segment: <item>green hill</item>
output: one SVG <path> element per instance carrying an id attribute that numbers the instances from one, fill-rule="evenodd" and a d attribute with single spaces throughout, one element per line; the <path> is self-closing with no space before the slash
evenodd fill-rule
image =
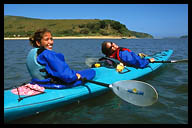
<path id="1" fill-rule="evenodd" d="M 188 38 L 188 35 L 182 35 L 184 36 L 180 36 L 179 38 Z"/>
<path id="2" fill-rule="evenodd" d="M 4 16 L 4 37 L 13 37 L 17 36 L 24 37 L 28 37 L 35 31 L 40 28 L 47 28 L 51 30 L 53 35 L 58 37 L 65 36 L 114 36 L 129 37 L 134 36 L 138 38 L 153 38 L 153 36 L 146 33 L 137 32 L 133 31 L 127 29 L 126 26 L 117 21 L 111 20 L 88 19 L 55 19 L 57 20 L 49 19 L 50 20 L 40 19 L 31 18 L 16 16 Z"/>

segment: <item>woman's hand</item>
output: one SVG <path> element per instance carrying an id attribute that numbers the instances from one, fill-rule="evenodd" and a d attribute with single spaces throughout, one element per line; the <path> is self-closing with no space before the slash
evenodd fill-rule
<path id="1" fill-rule="evenodd" d="M 150 62 L 154 62 L 156 60 L 154 58 L 150 58 L 149 60 Z"/>
<path id="2" fill-rule="evenodd" d="M 78 81 L 81 77 L 82 76 L 78 73 L 76 73 L 76 75 L 78 79 Z"/>

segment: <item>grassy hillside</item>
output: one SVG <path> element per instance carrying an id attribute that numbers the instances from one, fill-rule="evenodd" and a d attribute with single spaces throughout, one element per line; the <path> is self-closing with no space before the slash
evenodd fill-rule
<path id="1" fill-rule="evenodd" d="M 55 36 L 59 36 L 57 37 L 64 36 L 129 36 L 135 36 L 139 38 L 154 38 L 150 35 L 146 33 L 135 32 L 127 29 L 124 25 L 117 21 L 111 20 L 88 19 L 63 19 L 59 20 L 59 19 L 55 20 L 51 19 L 50 20 L 38 19 L 24 17 L 16 16 L 4 16 L 4 37 L 14 37 L 19 35 L 21 37 L 26 37 L 30 36 L 33 32 L 40 28 L 47 28 L 51 30 L 54 37 Z"/>

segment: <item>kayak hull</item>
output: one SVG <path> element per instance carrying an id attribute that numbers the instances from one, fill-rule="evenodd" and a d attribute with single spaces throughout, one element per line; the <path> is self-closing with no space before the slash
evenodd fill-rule
<path id="1" fill-rule="evenodd" d="M 83 85 L 65 89 L 45 89 L 45 93 L 25 98 L 23 100 L 19 101 L 18 100 L 19 96 L 12 93 L 11 90 L 5 90 L 4 93 L 4 121 L 6 122 L 24 117 L 31 115 L 48 110 L 61 106 L 82 100 L 95 96 L 100 95 L 109 90 L 111 90 L 109 88 L 99 85 L 87 82 Z M 118 81 L 125 80 L 130 80 L 137 79 L 150 73 L 154 71 L 164 64 L 162 63 L 151 63 L 150 62 L 149 67 L 142 69 L 137 69 L 132 67 L 128 67 L 121 72 L 125 72 L 121 74 L 119 73 L 114 69 L 102 67 L 98 68 L 92 68 L 96 71 L 96 75 L 93 80 L 96 81 L 111 84 Z M 173 52 L 173 50 L 168 50 L 156 54 L 153 56 L 147 58 L 150 58 L 152 57 L 159 61 L 164 60 L 164 61 L 169 59 Z M 126 72 L 127 68 L 130 72 Z"/>

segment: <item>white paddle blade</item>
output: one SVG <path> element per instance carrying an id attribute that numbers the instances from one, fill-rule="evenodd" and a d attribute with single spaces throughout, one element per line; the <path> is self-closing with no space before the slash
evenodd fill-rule
<path id="1" fill-rule="evenodd" d="M 86 58 L 85 63 L 87 66 L 91 67 L 92 65 L 93 64 L 98 61 L 98 58 Z"/>
<path id="2" fill-rule="evenodd" d="M 120 97 L 122 99 L 132 104 L 139 106 L 148 106 L 153 104 L 157 101 L 158 97 L 158 94 L 154 87 L 153 87 L 149 84 L 144 82 L 133 80 L 122 80 L 124 81 L 119 81 L 112 84 L 112 89 L 116 95 Z"/>

